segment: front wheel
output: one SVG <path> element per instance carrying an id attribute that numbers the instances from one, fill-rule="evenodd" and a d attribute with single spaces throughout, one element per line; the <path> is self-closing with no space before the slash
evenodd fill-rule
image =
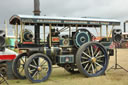
<path id="1" fill-rule="evenodd" d="M 31 55 L 25 65 L 25 70 L 26 78 L 32 82 L 35 83 L 39 83 L 44 81 L 48 79 L 52 71 L 52 65 L 51 61 L 48 57 L 48 56 L 45 55 L 40 53 L 36 53 L 32 55 Z"/>
<path id="2" fill-rule="evenodd" d="M 90 43 L 86 43 L 81 46 L 78 51 L 76 55 L 76 63 L 78 68 L 80 72 L 81 73 L 87 77 L 93 77 L 97 76 L 102 75 L 104 74 L 106 69 L 108 65 L 108 62 L 109 58 L 106 50 L 102 45 L 97 42 L 88 42 Z"/>

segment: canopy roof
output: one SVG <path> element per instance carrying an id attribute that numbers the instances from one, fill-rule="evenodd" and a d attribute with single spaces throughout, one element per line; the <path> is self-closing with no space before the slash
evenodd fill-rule
<path id="1" fill-rule="evenodd" d="M 10 24 L 14 24 L 13 25 L 17 23 L 20 25 L 20 23 L 24 23 L 26 25 L 32 24 L 30 25 L 39 24 L 44 24 L 49 25 L 47 24 L 61 25 L 59 26 L 64 25 L 87 25 L 85 26 L 90 25 L 98 26 L 105 25 L 120 25 L 120 21 L 115 19 L 109 19 L 95 18 L 85 18 L 87 17 L 83 18 L 79 18 L 65 17 L 56 17 L 42 16 L 27 15 L 13 15 L 10 19 Z"/>

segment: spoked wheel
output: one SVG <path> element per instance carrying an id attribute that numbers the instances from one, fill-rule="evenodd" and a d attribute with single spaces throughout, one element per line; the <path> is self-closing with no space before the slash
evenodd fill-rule
<path id="1" fill-rule="evenodd" d="M 21 53 L 23 54 L 19 54 L 13 62 L 12 66 L 12 70 L 15 76 L 19 79 L 26 79 L 25 72 L 24 73 L 24 68 L 26 61 L 28 57 L 27 53 Z"/>
<path id="2" fill-rule="evenodd" d="M 78 51 L 76 57 L 76 63 L 78 68 L 80 72 L 81 73 L 85 75 L 87 77 L 93 77 L 97 76 L 102 75 L 104 74 L 106 69 L 108 65 L 108 62 L 109 58 L 107 52 L 104 47 L 100 44 L 96 42 L 89 42 L 91 43 L 86 43 L 81 46 Z"/>
<path id="3" fill-rule="evenodd" d="M 48 57 L 48 56 L 45 55 L 40 53 L 36 53 L 32 55 L 31 55 L 25 65 L 25 72 L 26 76 L 31 82 L 36 83 L 42 82 L 48 79 L 52 71 L 52 65 L 51 61 Z"/>

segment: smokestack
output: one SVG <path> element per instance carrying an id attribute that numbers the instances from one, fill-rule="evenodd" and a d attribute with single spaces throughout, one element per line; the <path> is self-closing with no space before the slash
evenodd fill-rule
<path id="1" fill-rule="evenodd" d="M 40 1 L 38 0 L 34 0 L 34 12 L 33 10 L 34 14 L 34 15 L 39 16 L 40 16 Z"/>
<path id="2" fill-rule="evenodd" d="M 35 24 L 34 29 L 35 27 L 35 44 L 40 45 L 40 25 L 39 24 Z M 35 16 L 40 16 L 40 4 L 39 0 L 34 0 L 34 11 L 33 12 Z"/>

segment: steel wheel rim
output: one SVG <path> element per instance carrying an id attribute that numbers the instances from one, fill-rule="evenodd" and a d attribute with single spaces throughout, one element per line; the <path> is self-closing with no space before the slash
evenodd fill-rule
<path id="1" fill-rule="evenodd" d="M 80 61 L 82 67 L 84 71 L 85 72 L 90 75 L 95 75 L 99 73 L 104 69 L 105 69 L 107 64 L 106 65 L 107 55 L 105 51 L 100 45 L 96 44 L 91 44 L 85 48 L 84 49 L 81 53 L 81 60 L 80 58 L 81 63 Z"/>

